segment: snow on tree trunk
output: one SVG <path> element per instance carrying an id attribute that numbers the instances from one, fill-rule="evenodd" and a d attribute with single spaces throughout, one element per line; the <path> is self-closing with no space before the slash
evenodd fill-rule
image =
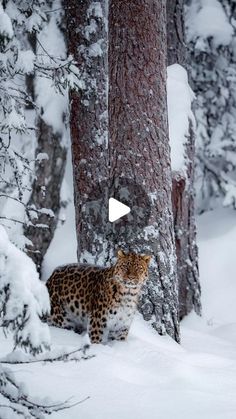
<path id="1" fill-rule="evenodd" d="M 232 205 L 236 208 L 236 184 L 235 180 L 236 170 L 236 163 L 235 154 L 236 150 L 235 139 L 236 113 L 236 51 L 235 47 L 236 27 L 235 19 L 236 7 L 235 1 L 227 0 L 207 2 L 200 0 L 187 1 L 186 14 L 186 31 L 191 57 L 191 74 L 193 89 L 196 95 L 196 108 L 195 113 L 197 124 L 197 139 L 196 146 L 197 152 L 196 181 L 198 212 L 204 212 L 220 205 Z"/>
<path id="2" fill-rule="evenodd" d="M 110 177 L 116 197 L 130 206 L 138 215 L 138 208 L 134 209 L 134 195 L 136 199 L 136 204 L 145 215 L 146 195 L 151 202 L 148 224 L 140 228 L 138 217 L 131 225 L 129 217 L 124 217 L 121 222 L 113 225 L 112 246 L 150 254 L 153 256 L 150 272 L 150 279 L 141 297 L 139 307 L 144 319 L 150 321 L 155 329 L 161 334 L 167 333 L 179 342 L 178 309 L 178 297 L 172 211 L 171 204 L 171 183 L 170 150 L 168 141 L 166 91 L 166 62 L 167 56 L 166 41 L 166 11 L 165 1 L 144 0 L 140 2 L 133 0 L 125 0 L 121 2 L 111 0 L 109 8 L 109 76 L 110 80 L 109 101 L 109 155 Z"/>
<path id="3" fill-rule="evenodd" d="M 179 316 L 181 320 L 186 315 L 194 308 L 197 313 L 201 314 L 200 290 L 198 266 L 198 254 L 196 240 L 196 230 L 194 210 L 194 170 L 195 144 L 194 123 L 191 111 L 191 105 L 192 95 L 188 86 L 187 77 L 184 70 L 181 66 L 186 67 L 186 52 L 183 21 L 183 0 L 167 0 L 167 7 L 168 60 L 169 69 L 168 76 L 168 97 L 169 119 L 169 129 L 172 152 L 171 151 L 172 163 L 172 202 L 174 221 L 175 241 L 177 260 L 177 267 L 179 290 Z"/>
<path id="4" fill-rule="evenodd" d="M 54 235 L 55 230 L 57 226 L 61 205 L 60 192 L 65 170 L 67 151 L 66 147 L 62 143 L 62 137 L 60 133 L 53 132 L 53 128 L 49 125 L 39 116 L 37 123 L 37 129 L 36 133 L 38 141 L 36 152 L 36 157 L 40 156 L 36 162 L 35 173 L 35 179 L 32 185 L 32 192 L 28 204 L 33 208 L 41 211 L 39 213 L 31 211 L 33 222 L 35 214 L 35 222 L 40 226 L 36 227 L 27 224 L 24 229 L 25 236 L 30 240 L 32 244 L 26 246 L 28 255 L 33 259 L 39 272 L 40 272 L 43 259 Z M 44 159 L 40 158 L 44 153 Z M 46 207 L 46 211 L 40 209 Z"/>
<path id="5" fill-rule="evenodd" d="M 80 80 L 80 90 L 71 92 L 71 115 L 70 120 L 72 147 L 72 154 L 74 178 L 74 190 L 78 247 L 78 260 L 83 263 L 104 263 L 107 258 L 107 242 L 106 233 L 107 219 L 104 215 L 104 210 L 107 206 L 107 197 L 103 190 L 103 180 L 107 185 L 108 173 L 108 116 L 107 112 L 108 100 L 107 81 L 108 73 L 107 50 L 107 5 L 105 0 L 100 2 L 88 0 L 72 0 L 69 7 L 65 4 L 68 49 L 77 62 Z"/>
<path id="6" fill-rule="evenodd" d="M 60 193 L 65 170 L 67 151 L 64 135 L 65 136 L 64 121 L 67 104 L 67 92 L 64 92 L 64 97 L 53 88 L 48 78 L 37 77 L 37 71 L 33 76 L 31 75 L 26 79 L 30 96 L 35 100 L 37 106 L 35 114 L 36 124 L 36 137 L 37 143 L 35 155 L 36 160 L 35 165 L 35 176 L 32 185 L 32 190 L 28 205 L 37 211 L 30 211 L 33 224 L 39 224 L 37 228 L 33 225 L 26 225 L 24 229 L 24 234 L 31 241 L 26 247 L 28 255 L 35 261 L 38 271 L 40 272 L 43 259 L 54 235 L 58 221 L 61 205 Z M 58 56 L 65 57 L 65 47 L 63 38 L 58 26 L 58 22 L 54 13 L 49 22 L 44 27 L 40 34 L 31 33 L 29 36 L 30 43 L 34 53 L 43 54 L 45 49 L 48 55 L 42 59 L 42 65 L 46 65 L 54 59 L 49 57 Z M 53 43 L 56 38 L 57 42 Z M 45 208 L 48 210 L 41 210 Z"/>

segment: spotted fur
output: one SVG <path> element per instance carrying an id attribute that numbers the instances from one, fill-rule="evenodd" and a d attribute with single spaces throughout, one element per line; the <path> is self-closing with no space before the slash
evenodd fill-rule
<path id="1" fill-rule="evenodd" d="M 145 256 L 132 253 L 126 254 L 120 250 L 116 264 L 109 268 L 94 267 L 75 264 L 67 265 L 56 269 L 48 280 L 47 285 L 51 302 L 51 314 L 48 320 L 50 324 L 64 328 L 72 329 L 79 333 L 89 331 L 90 340 L 94 343 L 102 342 L 104 343 L 110 340 L 125 340 L 127 336 L 136 308 L 139 293 L 143 283 L 145 282 L 148 276 L 148 267 L 150 260 L 150 256 Z"/>

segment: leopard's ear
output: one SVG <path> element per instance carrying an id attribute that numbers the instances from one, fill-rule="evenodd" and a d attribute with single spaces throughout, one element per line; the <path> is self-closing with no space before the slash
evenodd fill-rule
<path id="1" fill-rule="evenodd" d="M 149 255 L 146 255 L 142 256 L 144 260 L 147 264 L 148 266 L 151 260 L 151 256 Z"/>
<path id="2" fill-rule="evenodd" d="M 124 250 L 119 249 L 117 253 L 118 258 L 124 258 L 126 256 L 124 252 L 122 251 Z"/>

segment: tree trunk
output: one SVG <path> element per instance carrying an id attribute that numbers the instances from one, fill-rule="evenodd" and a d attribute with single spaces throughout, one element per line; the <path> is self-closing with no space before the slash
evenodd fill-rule
<path id="1" fill-rule="evenodd" d="M 184 41 L 185 38 L 184 33 L 184 27 L 183 12 L 184 14 L 183 5 L 183 0 L 167 0 L 166 4 L 167 10 L 167 49 L 168 65 L 171 65 L 177 63 L 184 66 L 186 63 L 186 47 Z"/>
<path id="2" fill-rule="evenodd" d="M 174 219 L 175 240 L 177 260 L 177 268 L 179 291 L 179 316 L 181 320 L 186 315 L 194 308 L 197 313 L 201 314 L 200 291 L 198 264 L 198 253 L 196 241 L 196 230 L 194 210 L 194 168 L 195 146 L 195 136 L 191 122 L 189 119 L 189 127 L 188 134 L 184 140 L 184 162 L 185 168 L 181 168 L 172 172 L 172 203 Z M 186 68 L 186 49 L 184 39 L 183 12 L 183 0 L 167 0 L 167 22 L 168 44 L 168 66 L 177 63 Z"/>
<path id="3" fill-rule="evenodd" d="M 33 224 L 39 224 L 39 228 L 29 225 L 24 226 L 24 234 L 31 243 L 26 246 L 27 254 L 32 258 L 36 265 L 38 272 L 40 272 L 43 259 L 52 240 L 57 226 L 59 214 L 61 206 L 60 193 L 66 165 L 67 148 L 62 142 L 62 132 L 55 132 L 54 128 L 44 121 L 43 116 L 39 116 L 36 109 L 35 119 L 36 121 L 36 133 L 37 145 L 35 153 L 35 159 L 39 155 L 43 156 L 45 153 L 46 158 L 35 162 L 35 171 L 31 195 L 27 205 L 37 210 L 29 211 L 29 218 Z M 37 101 L 34 90 L 35 76 L 29 75 L 25 78 L 28 92 L 33 101 Z M 29 43 L 34 53 L 36 52 L 36 33 L 32 33 L 28 35 Z M 52 210 L 52 212 L 45 211 L 44 208 Z M 34 109 L 30 105 L 27 109 Z M 56 114 L 55 118 L 59 117 Z"/>
<path id="4" fill-rule="evenodd" d="M 154 328 L 161 334 L 167 333 L 179 342 L 177 287 L 176 265 L 171 202 L 171 179 L 170 156 L 167 127 L 166 80 L 167 41 L 166 36 L 166 12 L 165 1 L 145 0 L 138 2 L 134 0 L 125 0 L 121 2 L 111 0 L 109 10 L 109 75 L 110 79 L 109 102 L 109 131 L 110 135 L 109 150 L 111 190 L 113 196 L 131 207 L 131 214 L 113 225 L 113 246 L 153 255 L 150 273 L 150 279 L 140 300 L 139 308 L 145 320 L 151 321 Z"/>
<path id="5" fill-rule="evenodd" d="M 164 1 L 145 0 L 140 3 L 135 1 L 109 1 L 109 59 L 107 55 L 107 15 L 106 2 L 95 3 L 87 0 L 79 2 L 74 0 L 66 11 L 69 50 L 75 56 L 80 73 L 81 91 L 71 93 L 71 127 L 77 233 L 78 241 L 78 258 L 80 262 L 108 264 L 114 259 L 116 248 L 121 247 L 125 250 L 151 253 L 153 257 L 149 283 L 144 290 L 140 303 L 140 310 L 146 320 L 150 320 L 157 331 L 162 334 L 167 333 L 179 342 L 177 284 L 171 201 L 171 181 L 170 154 L 167 131 L 166 85 L 166 18 Z M 131 213 L 115 223 L 108 223 L 108 199 L 112 196 L 131 207 Z M 108 83 L 108 60 L 109 62 L 109 105 L 107 87 Z M 108 114 L 109 116 L 109 142 L 108 139 Z M 96 31 L 91 31 L 91 27 L 96 27 Z"/>
<path id="6" fill-rule="evenodd" d="M 40 153 L 47 153 L 48 159 L 36 161 L 35 172 L 35 179 L 32 186 L 32 192 L 28 204 L 40 211 L 38 213 L 32 210 L 30 217 L 33 222 L 42 226 L 36 227 L 28 225 L 24 229 L 24 234 L 32 243 L 32 245 L 27 245 L 27 253 L 35 261 L 38 271 L 40 272 L 43 259 L 50 244 L 53 238 L 58 221 L 59 214 L 61 206 L 60 195 L 61 187 L 64 175 L 66 162 L 67 150 L 61 143 L 61 134 L 55 134 L 50 126 L 46 124 L 42 118 L 38 116 L 37 129 L 38 144 L 36 150 L 36 156 Z M 50 209 L 53 213 L 44 212 L 43 208 Z M 35 221 L 33 216 L 36 216 Z"/>
<path id="7" fill-rule="evenodd" d="M 108 240 L 106 232 L 108 223 L 108 194 L 105 190 L 108 185 L 108 97 L 107 85 L 108 81 L 107 42 L 107 6 L 106 1 L 95 2 L 91 0 L 72 0 L 69 7 L 65 4 L 68 46 L 69 52 L 73 54 L 77 62 L 82 88 L 71 93 L 71 114 L 70 118 L 74 180 L 74 191 L 76 218 L 76 225 L 78 244 L 78 260 L 82 263 L 100 264 L 104 265 L 108 258 L 107 250 Z"/>

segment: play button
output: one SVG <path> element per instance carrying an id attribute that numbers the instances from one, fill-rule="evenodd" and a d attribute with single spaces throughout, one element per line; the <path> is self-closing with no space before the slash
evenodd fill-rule
<path id="1" fill-rule="evenodd" d="M 137 183 L 132 179 L 118 177 L 114 177 L 111 181 L 103 180 L 94 185 L 88 194 L 86 193 L 86 197 L 83 202 L 79 201 L 81 216 L 81 223 L 80 227 L 81 235 L 89 243 L 94 244 L 94 233 L 96 236 L 97 243 L 115 243 L 129 248 L 129 243 L 133 243 L 133 238 L 134 230 L 137 238 L 136 242 L 138 243 L 139 237 L 143 239 L 143 229 L 149 225 L 150 211 L 152 204 L 151 199 L 146 192 L 145 185 L 141 185 Z M 84 263 L 88 263 L 88 259 L 84 259 Z M 85 228 L 86 234 L 82 233 Z"/>
<path id="2" fill-rule="evenodd" d="M 112 222 L 116 221 L 126 215 L 130 213 L 130 207 L 113 198 L 110 198 L 109 201 L 109 221 Z"/>

